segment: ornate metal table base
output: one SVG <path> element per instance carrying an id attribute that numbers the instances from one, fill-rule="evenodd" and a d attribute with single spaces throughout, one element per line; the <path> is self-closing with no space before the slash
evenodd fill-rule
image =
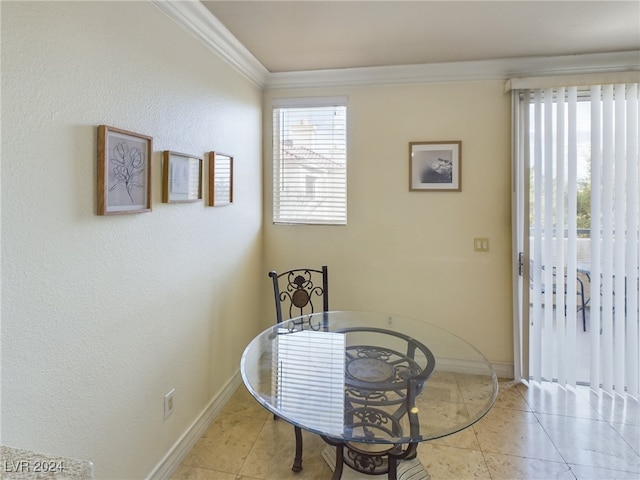
<path id="1" fill-rule="evenodd" d="M 408 460 L 406 459 L 400 462 L 395 461 L 397 468 L 393 478 L 400 480 L 429 480 L 430 476 L 422 464 L 417 458 Z M 333 479 L 340 478 L 341 475 L 346 475 L 346 479 L 350 479 L 354 476 L 344 472 L 342 466 L 337 461 L 337 452 L 340 448 L 327 445 L 322 452 L 322 457 L 334 472 Z M 384 461 L 386 466 L 386 458 Z"/>
<path id="2" fill-rule="evenodd" d="M 357 333 L 382 333 L 399 338 L 406 342 L 407 353 L 393 349 L 369 345 L 348 345 L 345 352 L 345 386 L 344 409 L 345 422 L 349 427 L 351 438 L 363 438 L 363 442 L 345 442 L 322 435 L 324 441 L 335 448 L 336 457 L 333 480 L 340 480 L 344 464 L 356 471 L 369 475 L 388 475 L 388 480 L 398 480 L 397 468 L 399 460 L 416 458 L 417 443 L 400 444 L 376 443 L 375 438 L 416 438 L 419 431 L 418 410 L 415 404 L 415 397 L 422 389 L 435 364 L 434 357 L 428 348 L 414 339 L 403 334 L 371 328 L 359 328 Z M 292 471 L 297 472 L 302 471 L 302 438 L 300 428 L 295 426 L 296 444 L 296 454 Z M 426 361 L 426 366 L 420 365 L 415 359 L 416 350 L 421 351 Z M 351 329 L 337 330 L 345 333 Z"/>
<path id="3" fill-rule="evenodd" d="M 347 480 L 359 475 L 355 470 L 393 480 L 416 480 L 429 478 L 416 457 L 417 443 L 434 439 L 468 427 L 484 416 L 494 403 L 497 393 L 497 376 L 487 359 L 470 344 L 453 334 L 430 324 L 386 313 L 323 311 L 281 322 L 257 335 L 246 348 L 241 359 L 241 373 L 248 390 L 266 409 L 295 427 L 296 449 L 293 471 L 302 471 L 302 429 L 321 436 L 332 446 L 327 447 L 333 454 L 334 480 L 342 477 L 343 469 Z M 431 396 L 442 388 L 460 388 L 459 381 L 468 382 L 475 402 L 465 404 L 464 411 L 456 412 L 444 426 L 434 422 L 430 410 Z M 440 369 L 446 374 L 433 386 L 429 380 L 436 367 L 436 357 L 427 345 L 432 346 L 446 362 Z M 421 469 L 409 477 L 405 474 L 409 466 Z"/>

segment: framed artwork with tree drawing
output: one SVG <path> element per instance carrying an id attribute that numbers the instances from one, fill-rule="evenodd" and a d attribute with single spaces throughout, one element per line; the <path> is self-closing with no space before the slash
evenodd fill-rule
<path id="1" fill-rule="evenodd" d="M 151 173 L 152 137 L 104 125 L 99 125 L 98 133 L 97 214 L 103 215 L 137 213 L 150 212 L 152 208 L 151 203 L 152 194 L 151 189 Z"/>

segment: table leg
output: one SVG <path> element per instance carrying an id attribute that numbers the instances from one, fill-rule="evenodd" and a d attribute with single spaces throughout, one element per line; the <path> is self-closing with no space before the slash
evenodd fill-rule
<path id="1" fill-rule="evenodd" d="M 398 460 L 389 455 L 387 459 L 388 463 L 388 480 L 397 480 L 397 468 Z"/>
<path id="2" fill-rule="evenodd" d="M 417 456 L 417 444 L 413 443 L 408 445 L 404 458 L 406 460 L 411 460 L 416 458 Z"/>
<path id="3" fill-rule="evenodd" d="M 344 452 L 342 443 L 335 446 L 336 450 L 336 462 L 334 472 L 331 480 L 340 480 L 343 470 Z"/>
<path id="4" fill-rule="evenodd" d="M 401 446 L 397 446 L 396 448 L 389 451 L 387 455 L 388 480 L 397 480 L 397 475 L 398 463 L 402 460 L 411 460 L 417 458 L 417 443 L 409 443 L 403 451 Z"/>
<path id="5" fill-rule="evenodd" d="M 300 427 L 294 426 L 294 428 L 296 443 L 295 459 L 292 467 L 292 471 L 299 472 L 303 469 L 302 464 L 302 447 L 303 449 L 302 440 L 302 433 Z"/>

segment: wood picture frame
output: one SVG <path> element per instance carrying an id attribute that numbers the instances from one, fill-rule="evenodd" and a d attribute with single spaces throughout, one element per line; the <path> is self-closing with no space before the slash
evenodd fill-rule
<path id="1" fill-rule="evenodd" d="M 426 141 L 422 142 L 409 142 L 409 191 L 461 191 L 461 141 Z"/>
<path id="2" fill-rule="evenodd" d="M 207 206 L 224 206 L 233 204 L 233 170 L 234 156 L 214 151 L 208 153 L 209 166 L 208 164 L 209 179 L 209 186 L 207 202 Z"/>
<path id="3" fill-rule="evenodd" d="M 98 130 L 97 187 L 97 215 L 108 215 L 150 212 L 152 208 L 152 169 L 151 165 L 153 137 L 105 125 L 99 125 Z"/>
<path id="4" fill-rule="evenodd" d="M 183 203 L 196 202 L 202 199 L 202 158 L 182 153 L 167 150 L 163 152 L 163 184 L 162 201 L 165 203 Z"/>

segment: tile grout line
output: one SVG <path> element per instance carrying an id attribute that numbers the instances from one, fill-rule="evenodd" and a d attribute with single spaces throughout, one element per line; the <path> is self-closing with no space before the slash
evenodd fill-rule
<path id="1" fill-rule="evenodd" d="M 477 432 L 475 428 L 475 424 L 471 426 L 473 433 L 481 453 L 482 457 L 486 470 L 489 474 L 489 480 L 493 480 L 493 475 L 490 468 L 485 455 L 485 451 L 483 450 L 482 446 L 479 441 Z"/>
<path id="2" fill-rule="evenodd" d="M 537 414 L 563 417 L 577 419 L 581 419 L 594 422 L 602 422 L 607 424 L 615 433 L 619 435 L 624 442 L 628 444 L 628 443 L 611 425 L 607 420 L 601 419 L 593 419 L 578 417 L 573 417 L 566 415 L 542 413 L 533 411 L 534 415 L 537 421 L 545 432 L 563 460 L 568 469 L 576 480 L 578 480 L 576 475 L 573 471 L 572 465 L 574 465 L 591 468 L 604 468 L 611 471 L 617 471 L 623 473 L 631 473 L 635 474 L 638 472 L 631 472 L 627 470 L 621 470 L 609 467 L 602 467 L 581 463 L 577 463 L 569 464 L 564 455 L 562 454 L 544 426 L 540 421 Z"/>
<path id="3" fill-rule="evenodd" d="M 562 413 L 548 413 L 538 411 L 530 405 L 518 389 L 518 393 L 523 397 L 525 402 L 531 409 L 531 413 L 533 413 L 536 420 L 549 439 L 556 449 L 563 461 L 567 466 L 573 477 L 577 479 L 576 475 L 573 471 L 572 465 L 576 465 L 591 468 L 605 468 L 592 465 L 579 463 L 570 464 L 567 460 L 551 437 L 548 431 L 541 422 L 540 417 L 542 415 L 565 418 L 584 421 L 606 423 L 610 429 L 614 431 L 617 436 L 635 452 L 635 448 L 613 427 L 613 421 L 607 419 L 604 415 L 601 409 L 593 405 L 589 398 L 584 393 L 581 388 L 570 387 L 571 391 L 574 395 L 587 403 L 590 408 L 597 416 L 596 418 L 578 416 L 574 416 Z M 625 473 L 638 473 L 625 470 L 612 469 L 607 467 L 608 470 L 613 470 Z M 632 425 L 625 422 L 617 422 L 622 425 Z M 559 387 L 566 391 L 567 387 L 563 387 L 558 384 Z"/>
<path id="4" fill-rule="evenodd" d="M 568 416 L 569 415 L 553 414 L 546 414 L 542 412 L 537 412 L 535 406 L 530 404 L 519 389 L 515 389 L 525 403 L 529 408 L 529 413 L 533 414 L 534 417 L 537 423 L 541 428 L 542 430 L 547 436 L 549 440 L 562 460 L 562 462 L 554 462 L 557 463 L 564 463 L 570 472 L 572 470 L 570 465 L 565 458 L 561 453 L 558 447 L 551 437 L 551 436 L 540 420 L 539 414 L 546 415 Z M 553 462 L 553 460 L 545 460 L 543 461 Z M 569 417 L 571 418 L 580 418 L 578 417 Z M 575 479 L 575 474 L 571 473 L 574 477 Z M 524 457 L 527 458 L 534 458 L 532 457 Z"/>
<path id="5" fill-rule="evenodd" d="M 239 479 L 243 477 L 242 473 L 241 473 L 246 463 L 250 458 L 252 453 L 256 447 L 256 445 L 260 436 L 265 429 L 269 421 L 275 421 L 274 416 L 270 416 L 264 420 L 258 434 L 252 444 L 250 449 L 248 450 L 247 455 L 240 468 L 236 478 Z M 268 480 L 261 477 L 250 477 L 253 478 L 260 478 L 260 480 Z"/>
<path id="6" fill-rule="evenodd" d="M 478 433 L 476 429 L 476 425 L 480 422 L 477 422 L 471 426 L 471 427 L 484 463 L 486 470 L 489 474 L 490 480 L 493 480 L 493 475 L 491 469 L 487 460 L 486 454 L 492 453 L 484 450 L 480 441 L 478 437 Z M 531 408 L 526 400 L 518 389 L 514 387 L 517 393 L 529 408 Z M 521 411 L 516 409 L 511 409 L 504 407 L 496 407 L 497 408 L 503 408 L 506 410 L 512 410 Z M 498 397 L 496 397 L 496 403 L 499 396 L 501 390 L 499 385 L 498 390 Z M 495 407 L 495 402 L 492 407 Z"/>
<path id="7" fill-rule="evenodd" d="M 529 408 L 535 419 L 549 439 L 549 440 L 562 460 L 568 472 L 572 475 L 574 479 L 578 480 L 576 475 L 573 471 L 573 469 L 566 459 L 564 455 L 563 456 L 558 447 L 551 437 L 549 433 L 542 423 L 541 423 L 535 408 L 531 405 L 529 403 L 520 390 L 516 389 L 517 392 Z"/>

